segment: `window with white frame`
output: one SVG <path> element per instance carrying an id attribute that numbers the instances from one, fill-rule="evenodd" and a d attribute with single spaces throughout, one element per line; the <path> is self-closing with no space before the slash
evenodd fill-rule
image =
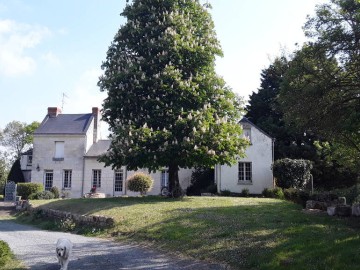
<path id="1" fill-rule="evenodd" d="M 45 171 L 44 180 L 44 184 L 45 190 L 51 191 L 50 190 L 53 186 L 53 171 L 47 170 L 49 171 Z"/>
<path id="2" fill-rule="evenodd" d="M 63 173 L 63 188 L 65 189 L 69 189 L 71 188 L 72 180 L 72 170 L 64 170 Z"/>
<path id="3" fill-rule="evenodd" d="M 93 170 L 93 176 L 92 183 L 92 187 L 100 188 L 101 186 L 101 170 Z"/>
<path id="4" fill-rule="evenodd" d="M 64 158 L 64 141 L 55 141 L 55 154 L 54 159 L 57 160 L 63 160 Z"/>
<path id="5" fill-rule="evenodd" d="M 252 163 L 250 162 L 239 162 L 238 165 L 238 182 L 241 183 L 247 181 L 247 182 L 251 182 L 252 180 Z"/>
<path id="6" fill-rule="evenodd" d="M 168 187 L 169 185 L 169 174 L 168 170 L 162 170 L 161 173 L 161 187 Z"/>
<path id="7" fill-rule="evenodd" d="M 114 191 L 117 192 L 122 192 L 123 190 L 123 170 L 116 170 L 115 172 L 114 187 Z"/>

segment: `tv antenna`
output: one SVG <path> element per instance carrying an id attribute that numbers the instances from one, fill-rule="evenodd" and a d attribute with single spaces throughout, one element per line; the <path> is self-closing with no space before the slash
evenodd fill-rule
<path id="1" fill-rule="evenodd" d="M 63 113 L 64 109 L 64 104 L 66 104 L 65 99 L 65 98 L 69 98 L 68 97 L 63 91 L 62 96 L 62 104 L 61 109 Z"/>

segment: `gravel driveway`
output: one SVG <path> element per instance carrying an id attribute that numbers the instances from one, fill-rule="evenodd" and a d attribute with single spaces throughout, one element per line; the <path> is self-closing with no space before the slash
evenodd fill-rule
<path id="1" fill-rule="evenodd" d="M 227 269 L 226 267 L 215 264 L 208 264 L 201 262 L 180 258 L 173 255 L 165 255 L 147 248 L 141 247 L 134 244 L 124 244 L 93 237 L 86 237 L 78 235 L 66 233 L 41 230 L 34 227 L 15 223 L 9 220 L 0 220 L 0 239 L 8 243 L 10 247 L 17 257 L 25 263 L 30 269 L 37 270 L 53 270 L 60 269 L 55 253 L 55 244 L 58 238 L 68 238 L 74 243 L 73 250 L 69 265 L 69 270 L 74 269 L 80 270 L 84 269 L 88 270 L 97 269 L 105 270 L 126 269 L 159 269 L 163 270 L 170 269 L 176 270 L 185 269 L 195 269 L 199 270 L 212 269 Z M 6 214 L 11 208 L 4 209 L 4 203 L 0 203 L 0 214 Z"/>

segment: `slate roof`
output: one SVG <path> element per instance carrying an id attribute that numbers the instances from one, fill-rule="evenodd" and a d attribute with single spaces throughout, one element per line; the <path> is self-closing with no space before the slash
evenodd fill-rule
<path id="1" fill-rule="evenodd" d="M 85 157 L 97 157 L 107 152 L 110 146 L 110 140 L 99 140 L 91 146 L 89 150 L 85 155 Z"/>
<path id="2" fill-rule="evenodd" d="M 39 127 L 34 133 L 35 135 L 40 134 L 85 134 L 87 131 L 91 122 L 94 117 L 92 113 L 86 114 L 60 114 L 55 117 L 50 117 L 47 115 Z"/>

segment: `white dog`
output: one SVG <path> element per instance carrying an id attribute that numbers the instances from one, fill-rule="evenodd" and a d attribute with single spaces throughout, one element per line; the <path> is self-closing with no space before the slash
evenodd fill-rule
<path id="1" fill-rule="evenodd" d="M 60 270 L 67 270 L 68 268 L 69 259 L 72 249 L 72 244 L 70 240 L 61 238 L 57 240 L 56 247 L 56 253 L 59 263 L 61 266 Z"/>

